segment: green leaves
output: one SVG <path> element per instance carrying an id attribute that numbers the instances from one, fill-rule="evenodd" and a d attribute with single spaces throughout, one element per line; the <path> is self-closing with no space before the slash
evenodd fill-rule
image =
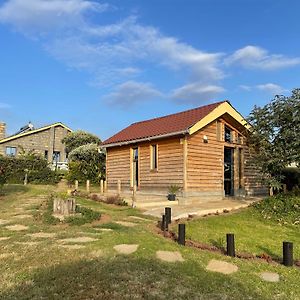
<path id="1" fill-rule="evenodd" d="M 252 126 L 248 139 L 251 151 L 254 164 L 260 168 L 264 174 L 270 186 L 278 186 L 283 177 L 282 172 L 289 164 L 294 163 L 300 166 L 300 89 L 294 89 L 290 97 L 282 96 L 277 96 L 268 104 L 263 107 L 259 107 L 255 106 L 249 116 L 248 121 Z"/>

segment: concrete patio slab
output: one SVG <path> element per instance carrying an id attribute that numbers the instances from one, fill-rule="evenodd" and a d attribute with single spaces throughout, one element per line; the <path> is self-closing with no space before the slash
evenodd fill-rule
<path id="1" fill-rule="evenodd" d="M 176 220 L 184 218 L 187 218 L 191 215 L 196 216 L 203 216 L 209 214 L 221 213 L 225 211 L 229 212 L 230 211 L 239 209 L 247 207 L 254 202 L 261 200 L 261 198 L 251 198 L 247 199 L 229 199 L 219 200 L 205 201 L 197 203 L 182 205 L 172 205 L 172 220 Z M 161 216 L 164 212 L 166 205 L 158 205 L 150 209 L 146 210 L 143 214 L 161 218 Z"/>

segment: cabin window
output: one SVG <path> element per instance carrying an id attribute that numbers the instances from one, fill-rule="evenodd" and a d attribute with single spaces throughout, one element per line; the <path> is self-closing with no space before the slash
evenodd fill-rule
<path id="1" fill-rule="evenodd" d="M 48 159 L 48 150 L 45 150 L 44 157 L 47 161 Z"/>
<path id="2" fill-rule="evenodd" d="M 151 154 L 150 154 L 151 156 L 151 170 L 156 170 L 158 166 L 158 157 L 157 144 L 153 145 L 151 145 L 151 152 L 150 150 Z"/>
<path id="3" fill-rule="evenodd" d="M 15 157 L 17 153 L 17 148 L 15 147 L 6 147 L 6 155 L 8 156 Z"/>
<path id="4" fill-rule="evenodd" d="M 224 137 L 225 142 L 227 142 L 231 143 L 232 141 L 232 131 L 229 127 L 225 126 Z"/>
<path id="5" fill-rule="evenodd" d="M 60 152 L 58 151 L 54 151 L 53 154 L 53 163 L 57 163 L 60 162 Z"/>

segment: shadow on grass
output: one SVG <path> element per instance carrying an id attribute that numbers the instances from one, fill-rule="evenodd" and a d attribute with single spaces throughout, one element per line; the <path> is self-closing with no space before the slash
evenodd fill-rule
<path id="1" fill-rule="evenodd" d="M 7 185 L 4 185 L 2 189 L 0 191 L 0 196 L 7 196 L 16 193 L 24 193 L 28 191 L 29 190 L 27 186 L 15 184 L 11 184 Z"/>
<path id="2" fill-rule="evenodd" d="M 61 265 L 45 269 L 40 269 L 31 275 L 25 276 L 24 282 L 10 290 L 0 293 L 0 299 L 115 299 L 234 299 L 265 299 L 255 292 L 249 282 L 244 284 L 230 276 L 207 272 L 192 262 L 179 263 L 173 264 L 161 263 L 154 259 L 136 258 L 131 258 L 124 256 L 119 256 L 110 259 L 84 260 L 74 263 Z"/>

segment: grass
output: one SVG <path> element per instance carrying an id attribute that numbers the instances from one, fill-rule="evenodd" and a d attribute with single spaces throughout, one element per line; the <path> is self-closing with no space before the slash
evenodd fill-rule
<path id="1" fill-rule="evenodd" d="M 18 213 L 34 214 L 33 208 L 55 188 L 52 187 L 30 186 L 25 190 L 19 190 L 15 193 L 11 192 L 0 198 L 0 219 L 9 220 L 13 224 L 22 224 L 28 226 L 28 230 L 24 232 L 9 232 L 4 225 L 0 225 L 0 237 L 10 236 L 9 240 L 0 241 L 0 299 L 167 299 L 299 299 L 298 286 L 300 278 L 299 269 L 267 264 L 263 262 L 250 261 L 231 258 L 217 254 L 181 246 L 153 232 L 156 220 L 134 220 L 128 216 L 139 216 L 145 218 L 138 210 L 95 202 L 82 198 L 76 199 L 80 204 L 108 216 L 106 224 L 86 224 L 81 226 L 55 225 L 46 224 L 33 218 L 23 219 L 16 219 L 12 216 Z M 238 272 L 230 275 L 208 272 L 205 268 L 210 259 L 219 259 L 236 264 L 239 268 Z M 86 244 L 83 249 L 72 250 L 61 247 L 60 239 L 88 236 L 98 239 Z M 165 263 L 156 259 L 157 250 L 180 251 L 185 260 L 181 263 Z M 118 255 L 113 248 L 116 244 L 140 244 L 137 252 L 128 256 Z M 283 280 L 277 283 L 269 283 L 262 281 L 258 275 L 262 271 L 278 272 Z M 27 234 L 41 231 L 56 234 L 53 238 L 33 239 Z M 115 223 L 117 221 L 137 222 L 136 227 L 125 227 Z M 190 223 L 198 226 L 196 231 L 206 231 L 199 220 Z M 96 228 L 110 228 L 114 231 L 97 231 Z M 37 240 L 38 243 L 33 245 L 23 244 Z M 218 218 L 208 218 L 203 221 L 215 220 L 218 224 Z M 215 231 L 219 230 L 217 225 Z"/>

